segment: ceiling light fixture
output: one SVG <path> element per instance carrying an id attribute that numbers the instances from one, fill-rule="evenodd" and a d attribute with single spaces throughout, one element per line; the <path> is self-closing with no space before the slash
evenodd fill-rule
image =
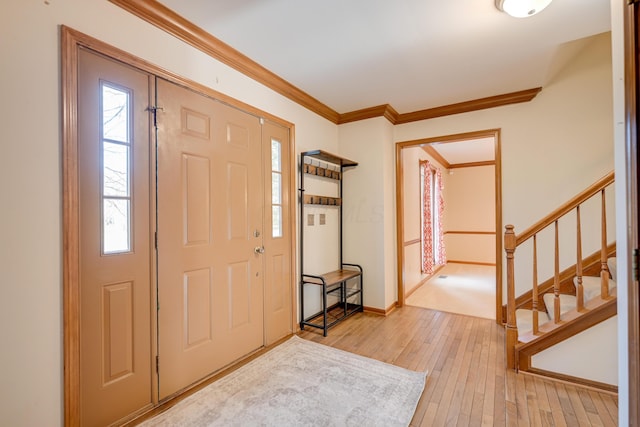
<path id="1" fill-rule="evenodd" d="M 506 13 L 514 17 L 520 18 L 532 16 L 540 12 L 550 4 L 552 0 L 495 0 L 495 4 L 497 9 Z"/>

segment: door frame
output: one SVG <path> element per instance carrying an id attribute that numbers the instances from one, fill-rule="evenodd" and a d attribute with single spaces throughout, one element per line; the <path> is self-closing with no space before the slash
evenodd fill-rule
<path id="1" fill-rule="evenodd" d="M 436 137 L 432 137 L 396 143 L 396 205 L 397 285 L 397 306 L 402 307 L 405 303 L 405 284 L 404 227 L 404 197 L 403 184 L 404 174 L 403 169 L 402 150 L 406 148 L 425 146 L 434 143 L 450 143 L 490 137 L 494 139 L 495 167 L 495 200 L 496 250 L 496 323 L 502 324 L 502 242 L 502 185 L 500 128 L 484 130 Z"/>
<path id="2" fill-rule="evenodd" d="M 61 45 L 62 153 L 63 260 L 63 298 L 64 426 L 80 426 L 80 282 L 79 207 L 77 111 L 78 79 L 78 53 L 80 49 L 87 49 L 96 53 L 198 92 L 246 112 L 289 129 L 290 156 L 288 160 L 291 172 L 296 170 L 295 128 L 294 124 L 155 65 L 101 41 L 63 25 L 60 28 Z M 295 204 L 290 202 L 289 211 L 290 218 L 291 254 L 290 265 L 297 266 Z M 291 330 L 295 331 L 297 326 L 296 317 L 297 310 L 295 273 L 290 276 L 292 321 Z M 295 179 L 291 179 L 287 189 L 290 200 L 296 200 Z M 157 332 L 156 314 L 152 311 L 152 343 L 155 343 Z M 157 388 L 157 374 L 153 374 L 152 385 Z M 151 188 L 152 203 L 155 203 L 155 188 Z M 157 297 L 153 286 L 152 304 Z M 157 348 L 153 345 L 153 358 L 157 355 Z M 150 161 L 156 161 L 152 149 Z M 157 402 L 157 393 L 153 393 L 155 406 Z M 156 276 L 152 276 L 152 281 L 156 280 Z M 155 258 L 155 250 L 151 258 Z"/>
<path id="3" fill-rule="evenodd" d="M 640 151 L 638 147 L 640 116 L 640 110 L 638 104 L 640 85 L 640 55 L 638 51 L 640 43 L 640 6 L 637 1 L 628 1 L 624 8 L 625 74 L 625 157 L 626 177 L 625 175 L 626 198 L 628 202 L 627 215 L 628 226 L 627 235 L 626 260 L 627 290 L 627 301 L 618 301 L 618 304 L 626 303 L 627 324 L 628 376 L 628 417 L 629 425 L 636 426 L 640 425 L 640 294 L 637 272 L 633 266 L 638 262 L 634 258 L 634 251 L 637 251 L 640 244 L 640 234 L 639 214 L 640 210 L 638 192 L 640 188 L 640 175 L 637 170 L 640 162 Z"/>

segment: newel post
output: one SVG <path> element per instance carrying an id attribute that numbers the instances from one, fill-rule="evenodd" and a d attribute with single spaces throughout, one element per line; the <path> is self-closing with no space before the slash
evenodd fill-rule
<path id="1" fill-rule="evenodd" d="M 504 246 L 506 253 L 507 296 L 507 312 L 506 335 L 506 360 L 508 369 L 516 369 L 515 348 L 518 338 L 515 310 L 516 310 L 515 304 L 514 254 L 516 247 L 516 238 L 513 225 L 505 225 Z"/>

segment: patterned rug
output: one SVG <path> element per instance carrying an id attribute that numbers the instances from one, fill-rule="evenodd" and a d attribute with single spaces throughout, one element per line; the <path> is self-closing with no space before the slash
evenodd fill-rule
<path id="1" fill-rule="evenodd" d="M 425 384 L 426 372 L 416 372 L 305 340 L 295 336 L 289 340 L 182 401 L 167 411 L 141 424 L 146 427 L 155 426 L 378 426 L 409 426 Z"/>

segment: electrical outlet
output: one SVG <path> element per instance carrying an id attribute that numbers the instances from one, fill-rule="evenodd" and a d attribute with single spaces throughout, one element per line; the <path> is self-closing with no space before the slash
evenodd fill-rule
<path id="1" fill-rule="evenodd" d="M 319 214 L 319 225 L 325 225 L 326 223 L 326 214 Z"/>
<path id="2" fill-rule="evenodd" d="M 307 225 L 309 226 L 313 226 L 314 224 L 314 214 L 308 214 L 307 217 Z"/>

